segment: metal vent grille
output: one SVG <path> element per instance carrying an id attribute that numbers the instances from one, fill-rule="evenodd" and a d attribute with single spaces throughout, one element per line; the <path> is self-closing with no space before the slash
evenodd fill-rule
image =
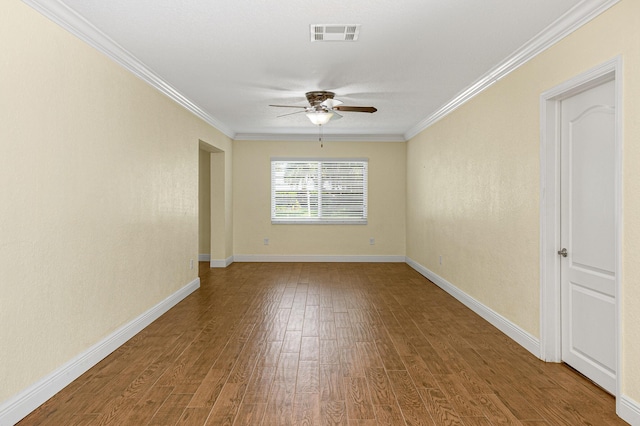
<path id="1" fill-rule="evenodd" d="M 310 38 L 312 42 L 323 41 L 355 41 L 358 39 L 360 28 L 360 24 L 312 24 L 310 27 Z"/>

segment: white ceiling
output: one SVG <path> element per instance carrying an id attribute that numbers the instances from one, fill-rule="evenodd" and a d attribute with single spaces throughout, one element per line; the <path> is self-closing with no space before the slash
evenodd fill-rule
<path id="1" fill-rule="evenodd" d="M 295 111 L 268 107 L 272 104 L 307 105 L 305 91 L 330 90 L 347 105 L 374 106 L 379 110 L 373 114 L 345 112 L 341 120 L 332 121 L 324 127 L 325 136 L 401 140 L 416 134 L 423 124 L 480 80 L 486 85 L 495 73 L 525 50 L 530 54 L 550 40 L 545 34 L 565 35 L 566 28 L 593 11 L 603 0 L 336 0 L 311 1 L 287 0 L 58 0 L 114 42 L 163 83 L 189 101 L 229 136 L 241 139 L 316 137 L 319 130 L 302 114 L 276 118 L 280 114 Z M 355 42 L 310 42 L 309 29 L 310 24 L 361 24 L 359 40 Z M 42 0 L 24 0 L 33 3 L 49 3 Z"/>

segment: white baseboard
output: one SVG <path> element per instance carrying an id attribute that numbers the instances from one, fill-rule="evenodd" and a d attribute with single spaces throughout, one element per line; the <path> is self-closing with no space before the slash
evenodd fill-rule
<path id="1" fill-rule="evenodd" d="M 166 312 L 194 291 L 200 287 L 200 279 L 197 278 L 185 286 L 133 320 L 57 369 L 21 392 L 0 404 L 0 425 L 13 425 L 22 419 L 85 372 L 95 365 Z"/>
<path id="2" fill-rule="evenodd" d="M 224 268 L 228 267 L 232 262 L 233 264 L 235 257 L 231 256 L 225 259 L 210 259 L 210 267 L 213 268 Z"/>
<path id="3" fill-rule="evenodd" d="M 203 262 L 210 261 L 210 254 L 199 254 L 198 256 L 198 260 L 199 262 Z"/>
<path id="4" fill-rule="evenodd" d="M 621 395 L 621 396 L 617 398 L 617 415 L 622 419 L 631 425 L 640 426 L 640 403 L 630 398 L 625 395 Z"/>
<path id="5" fill-rule="evenodd" d="M 522 346 L 537 357 L 540 358 L 540 341 L 532 335 L 496 312 L 459 289 L 440 276 L 407 257 L 406 263 L 421 274 L 444 290 L 466 306 L 486 320 L 513 340 Z"/>
<path id="6" fill-rule="evenodd" d="M 235 255 L 233 258 L 235 262 L 345 262 L 380 263 L 405 263 L 405 256 L 382 255 L 376 256 L 360 255 L 347 255 L 343 256 L 339 255 Z"/>

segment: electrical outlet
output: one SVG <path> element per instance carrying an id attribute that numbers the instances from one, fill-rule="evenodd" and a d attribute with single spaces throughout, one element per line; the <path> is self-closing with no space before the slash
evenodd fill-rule
<path id="1" fill-rule="evenodd" d="M 369 244 L 371 245 L 375 245 L 375 238 L 370 238 L 369 240 Z"/>
<path id="2" fill-rule="evenodd" d="M 442 265 L 442 255 L 440 255 L 439 258 L 439 265 Z"/>
<path id="3" fill-rule="evenodd" d="M 265 245 L 269 245 L 269 238 L 264 238 L 263 243 Z"/>
<path id="4" fill-rule="evenodd" d="M 194 260 L 192 259 L 190 259 L 190 269 L 193 269 L 194 267 Z"/>

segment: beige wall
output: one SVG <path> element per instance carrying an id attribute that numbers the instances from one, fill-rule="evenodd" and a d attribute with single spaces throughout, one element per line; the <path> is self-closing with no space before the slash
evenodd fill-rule
<path id="1" fill-rule="evenodd" d="M 405 169 L 406 156 L 404 143 L 360 142 L 325 142 L 323 149 L 318 142 L 234 141 L 233 184 L 234 208 L 234 255 L 324 255 L 405 256 Z M 270 157 L 369 158 L 369 184 L 368 225 L 272 225 L 270 219 Z M 263 244 L 263 238 L 270 238 L 269 246 Z M 375 245 L 369 245 L 369 238 L 375 238 Z"/>
<path id="2" fill-rule="evenodd" d="M 234 142 L 233 157 L 231 141 L 99 53 L 16 0 L 5 1 L 0 19 L 0 183 L 0 402 L 21 391 L 196 278 L 188 263 L 198 255 L 198 140 L 224 150 L 224 259 L 234 254 L 275 255 L 405 255 L 427 267 L 534 335 L 539 337 L 539 93 L 621 53 L 624 60 L 624 118 L 623 393 L 640 402 L 640 374 L 634 367 L 640 358 L 640 263 L 636 259 L 640 246 L 640 141 L 640 12 L 640 1 L 625 0 L 406 144 L 328 142 L 323 149 L 313 142 Z M 269 218 L 269 162 L 270 156 L 369 157 L 369 224 L 365 226 L 331 226 L 271 225 Z M 271 238 L 269 247 L 262 244 L 263 238 Z"/>
<path id="3" fill-rule="evenodd" d="M 124 69 L 17 0 L 4 1 L 0 22 L 0 195 L 0 402 L 17 394 L 197 278 L 197 268 L 190 269 L 189 261 L 198 257 L 198 145 L 200 139 L 224 151 L 231 162 L 231 140 L 191 114 Z"/>
<path id="4" fill-rule="evenodd" d="M 541 93 L 620 54 L 623 59 L 624 183 L 622 331 L 623 341 L 622 392 L 636 401 L 640 401 L 640 371 L 637 367 L 640 359 L 640 263 L 638 257 L 640 246 L 640 149 L 640 37 L 640 1 L 625 0 L 499 82 L 451 114 L 412 139 L 407 145 L 407 256 L 434 272 L 535 336 L 540 334 L 539 239 L 540 133 L 539 107 Z M 441 266 L 437 259 L 441 254 L 444 258 Z"/>
<path id="5" fill-rule="evenodd" d="M 211 218 L 211 258 L 213 262 L 217 262 L 218 266 L 225 265 L 224 261 L 232 256 L 233 244 L 233 238 L 227 238 L 233 235 L 231 230 L 233 225 L 232 214 L 232 209 L 226 209 L 225 206 L 232 206 L 232 199 L 228 196 L 231 192 L 232 176 L 232 167 L 230 159 L 224 152 L 216 152 L 211 154 L 210 159 L 210 170 L 211 202 L 210 206 Z"/>
<path id="6" fill-rule="evenodd" d="M 199 195 L 199 254 L 205 254 L 209 255 L 211 252 L 211 194 L 210 171 L 210 152 L 200 149 L 199 152 L 199 182 L 198 180 Z"/>

